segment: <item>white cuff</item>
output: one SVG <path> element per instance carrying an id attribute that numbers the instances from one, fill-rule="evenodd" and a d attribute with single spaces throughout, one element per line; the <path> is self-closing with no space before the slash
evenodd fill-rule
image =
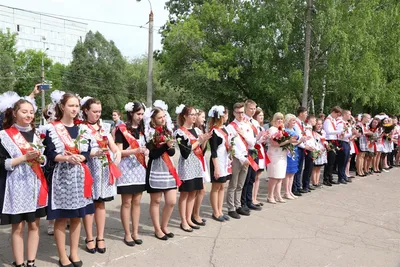
<path id="1" fill-rule="evenodd" d="M 8 171 L 13 171 L 14 169 L 14 168 L 11 163 L 12 159 L 10 158 L 9 158 L 5 160 L 5 169 Z"/>

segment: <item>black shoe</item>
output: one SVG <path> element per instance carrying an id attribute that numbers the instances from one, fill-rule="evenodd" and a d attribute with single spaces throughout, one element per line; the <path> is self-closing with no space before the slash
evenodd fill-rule
<path id="1" fill-rule="evenodd" d="M 35 260 L 27 260 L 27 262 L 26 267 L 36 267 L 35 262 Z M 23 266 L 25 266 L 24 264 Z"/>
<path id="2" fill-rule="evenodd" d="M 248 216 L 250 215 L 250 212 L 245 211 L 244 209 L 240 207 L 240 208 L 237 209 L 236 212 L 241 215 Z"/>
<path id="3" fill-rule="evenodd" d="M 174 236 L 175 235 L 171 232 L 167 233 L 164 232 L 165 235 L 169 238 L 173 238 Z"/>
<path id="4" fill-rule="evenodd" d="M 105 247 L 103 248 L 99 248 L 98 246 L 98 242 L 102 242 L 103 240 L 103 242 L 106 240 L 102 239 L 97 239 L 96 237 L 96 248 L 97 252 L 98 252 L 102 254 L 104 254 L 106 252 L 106 248 Z"/>
<path id="5" fill-rule="evenodd" d="M 222 216 L 216 217 L 213 213 L 212 217 L 213 219 L 219 222 L 224 222 L 225 220 L 224 216 Z"/>
<path id="6" fill-rule="evenodd" d="M 296 191 L 292 193 L 294 194 L 292 195 L 298 196 L 302 196 L 302 194 L 300 192 Z"/>
<path id="7" fill-rule="evenodd" d="M 332 184 L 332 185 L 336 184 L 336 185 L 340 183 L 332 180 L 328 182 Z"/>
<path id="8" fill-rule="evenodd" d="M 62 261 L 60 259 L 58 263 L 60 267 L 74 267 L 74 266 L 72 262 L 70 264 L 64 265 L 60 262 Z M 25 266 L 25 264 L 21 265 L 18 265 L 19 266 Z M 16 265 L 14 265 L 14 266 L 18 266 Z"/>
<path id="9" fill-rule="evenodd" d="M 193 232 L 193 229 L 189 227 L 190 228 L 183 228 L 183 226 L 184 225 L 180 224 L 180 227 L 183 231 L 188 232 Z"/>
<path id="10" fill-rule="evenodd" d="M 307 191 L 309 193 L 311 193 L 311 188 L 308 188 Z M 314 189 L 313 188 L 313 190 L 314 190 Z"/>
<path id="11" fill-rule="evenodd" d="M 196 230 L 200 229 L 200 226 L 194 225 L 189 225 L 192 229 Z"/>
<path id="12" fill-rule="evenodd" d="M 230 219 L 228 215 L 223 215 L 223 217 L 225 221 L 229 221 Z"/>
<path id="13" fill-rule="evenodd" d="M 348 183 L 344 180 L 340 180 L 339 183 L 342 184 L 346 184 Z"/>
<path id="14" fill-rule="evenodd" d="M 253 205 L 255 204 L 251 204 L 247 206 L 249 207 L 248 208 L 252 210 L 256 210 L 259 211 L 263 209 L 259 206 Z"/>
<path id="15" fill-rule="evenodd" d="M 25 263 L 24 263 L 17 265 L 16 262 L 12 262 L 12 266 L 15 267 L 25 267 L 26 266 Z M 60 262 L 60 265 L 61 266 L 64 266 L 62 265 L 61 264 Z M 68 264 L 67 266 L 69 266 Z"/>
<path id="16" fill-rule="evenodd" d="M 204 221 L 200 222 L 196 221 L 194 217 L 192 215 L 191 219 L 194 224 L 201 226 L 205 226 L 206 224 Z"/>
<path id="17" fill-rule="evenodd" d="M 242 208 L 243 210 L 250 213 L 250 209 L 247 205 L 243 205 Z"/>
<path id="18" fill-rule="evenodd" d="M 348 183 L 352 183 L 351 179 L 347 178 L 345 181 Z"/>
<path id="19" fill-rule="evenodd" d="M 308 193 L 308 190 L 306 189 L 300 189 L 299 192 L 302 193 Z"/>
<path id="20" fill-rule="evenodd" d="M 309 187 L 309 190 L 315 190 L 314 184 L 312 187 Z"/>
<path id="21" fill-rule="evenodd" d="M 329 181 L 325 181 L 324 179 L 323 184 L 327 186 L 332 186 L 332 185 Z"/>
<path id="22" fill-rule="evenodd" d="M 74 267 L 82 267 L 83 266 L 83 262 L 81 260 L 79 261 L 75 261 L 77 262 L 72 261 L 71 257 L 69 257 L 69 259 Z"/>
<path id="23" fill-rule="evenodd" d="M 239 219 L 242 217 L 235 211 L 229 211 L 228 214 L 229 216 L 235 219 Z"/>
<path id="24" fill-rule="evenodd" d="M 154 234 L 157 239 L 165 241 L 169 239 L 168 238 L 167 235 L 161 236 L 163 237 L 158 237 L 156 233 L 154 233 Z"/>
<path id="25" fill-rule="evenodd" d="M 127 241 L 124 237 L 123 241 L 126 245 L 131 247 L 135 246 L 135 244 L 134 240 L 132 241 Z"/>
<path id="26" fill-rule="evenodd" d="M 91 249 L 89 248 L 88 248 L 87 244 L 91 242 L 94 242 L 93 238 L 92 240 L 89 240 L 85 239 L 86 249 L 86 251 L 92 254 L 95 254 L 96 252 L 96 247 Z"/>
<path id="27" fill-rule="evenodd" d="M 143 244 L 143 240 L 141 239 L 133 239 L 134 243 L 138 245 L 139 245 Z"/>

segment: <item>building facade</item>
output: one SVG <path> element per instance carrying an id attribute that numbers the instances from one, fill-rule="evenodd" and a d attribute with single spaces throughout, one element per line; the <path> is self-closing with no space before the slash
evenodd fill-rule
<path id="1" fill-rule="evenodd" d="M 26 11 L 17 8 L 13 8 L 0 5 L 0 29 L 4 32 L 8 30 L 13 33 L 17 33 L 17 50 L 20 51 L 31 49 L 42 51 L 46 51 L 47 56 L 57 63 L 67 64 L 72 61 L 72 52 L 78 41 L 83 41 L 87 31 L 87 24 L 85 23 L 74 21 L 53 16 Z"/>

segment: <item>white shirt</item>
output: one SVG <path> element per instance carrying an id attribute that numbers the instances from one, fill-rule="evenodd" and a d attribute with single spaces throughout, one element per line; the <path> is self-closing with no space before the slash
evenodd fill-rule
<path id="1" fill-rule="evenodd" d="M 256 144 L 256 138 L 254 137 L 254 133 L 249 123 L 245 122 L 240 122 L 235 119 L 233 122 L 237 124 L 239 129 L 241 129 L 243 133 L 243 137 L 247 143 L 248 146 L 246 147 L 238 133 L 236 131 L 234 127 L 230 124 L 226 127 L 228 133 L 230 138 L 233 138 L 234 142 L 234 157 L 238 159 L 242 164 L 247 160 L 248 154 L 248 149 L 254 149 L 254 145 Z"/>
<path id="2" fill-rule="evenodd" d="M 350 142 L 350 138 L 352 137 L 352 133 L 351 126 L 346 122 L 341 119 L 343 118 L 338 118 L 337 121 L 337 130 L 340 131 L 340 134 L 338 137 L 339 140 L 347 142 Z M 340 135 L 343 134 L 344 132 L 344 136 L 343 137 L 341 136 Z M 347 127 L 347 129 L 344 128 Z"/>
<path id="3" fill-rule="evenodd" d="M 338 135 L 341 134 L 341 130 L 338 130 L 337 128 L 337 124 L 336 119 L 332 118 L 332 117 L 330 114 L 325 120 L 323 126 L 324 131 L 325 129 L 326 135 L 326 140 L 336 140 L 338 139 Z"/>
<path id="4" fill-rule="evenodd" d="M 296 123 L 293 128 L 296 132 L 298 134 L 299 138 L 303 137 L 305 134 L 305 125 L 303 121 L 302 121 L 298 118 L 296 118 Z M 300 147 L 302 149 L 306 148 L 304 143 L 301 143 L 297 146 Z"/>

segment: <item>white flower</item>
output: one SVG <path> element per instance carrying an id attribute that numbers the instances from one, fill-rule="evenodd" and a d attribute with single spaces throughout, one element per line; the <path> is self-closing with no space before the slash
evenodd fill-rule
<path id="1" fill-rule="evenodd" d="M 177 108 L 176 106 L 176 114 L 180 115 L 178 114 L 182 113 L 183 110 L 185 106 L 184 104 L 180 104 Z"/>
<path id="2" fill-rule="evenodd" d="M 168 110 L 168 106 L 164 101 L 160 100 L 156 100 L 153 105 L 155 107 L 157 107 L 164 110 L 165 111 L 166 111 Z"/>
<path id="3" fill-rule="evenodd" d="M 87 96 L 83 98 L 82 98 L 80 102 L 80 105 L 83 106 L 88 100 L 92 98 L 91 96 Z"/>
<path id="4" fill-rule="evenodd" d="M 134 108 L 134 103 L 132 102 L 130 102 L 126 104 L 125 107 L 125 111 L 128 112 L 132 112 Z"/>
<path id="5" fill-rule="evenodd" d="M 51 93 L 50 97 L 53 103 L 56 104 L 60 103 L 60 102 L 62 98 L 65 93 L 64 91 L 63 91 L 56 90 Z"/>
<path id="6" fill-rule="evenodd" d="M 210 117 L 214 117 L 216 112 L 218 118 L 219 118 L 224 115 L 225 110 L 224 106 L 220 105 L 215 105 L 209 110 L 208 115 Z"/>

